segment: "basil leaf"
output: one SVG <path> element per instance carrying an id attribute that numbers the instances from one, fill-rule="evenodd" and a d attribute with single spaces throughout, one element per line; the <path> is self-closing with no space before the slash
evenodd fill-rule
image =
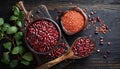
<path id="1" fill-rule="evenodd" d="M 29 52 L 25 53 L 22 57 L 24 59 L 28 61 L 32 61 L 33 60 L 33 56 L 31 52 Z"/>
<path id="2" fill-rule="evenodd" d="M 25 53 L 25 48 L 23 46 L 19 46 L 20 50 L 19 48 L 19 54 L 22 55 L 23 55 L 24 51 Z"/>
<path id="3" fill-rule="evenodd" d="M 14 21 L 18 19 L 18 17 L 13 15 L 10 17 L 11 22 L 12 21 Z"/>
<path id="4" fill-rule="evenodd" d="M 0 31 L 0 40 L 3 38 L 4 34 L 4 32 Z"/>
<path id="5" fill-rule="evenodd" d="M 10 67 L 13 68 L 17 66 L 18 64 L 18 60 L 12 60 L 10 63 Z"/>
<path id="6" fill-rule="evenodd" d="M 14 15 L 17 15 L 18 16 L 20 11 L 18 7 L 14 6 L 13 7 Z"/>
<path id="7" fill-rule="evenodd" d="M 20 48 L 21 47 L 17 46 L 13 48 L 12 53 L 13 54 L 18 54 L 20 49 Z"/>
<path id="8" fill-rule="evenodd" d="M 11 42 L 7 42 L 3 44 L 4 48 L 10 51 L 12 46 L 12 43 Z"/>
<path id="9" fill-rule="evenodd" d="M 1 57 L 1 62 L 6 63 L 4 64 L 9 64 L 10 61 L 9 52 L 4 52 L 2 58 Z"/>
<path id="10" fill-rule="evenodd" d="M 22 27 L 22 25 L 21 21 L 17 21 L 17 25 L 18 27 Z"/>
<path id="11" fill-rule="evenodd" d="M 12 26 L 8 28 L 7 33 L 8 34 L 13 34 L 17 32 L 18 28 L 16 26 Z"/>
<path id="12" fill-rule="evenodd" d="M 18 19 L 19 21 L 23 21 L 24 17 L 24 13 L 25 12 L 21 11 L 19 13 Z"/>
<path id="13" fill-rule="evenodd" d="M 21 63 L 27 66 L 31 63 L 30 62 L 25 60 L 22 60 Z"/>
<path id="14" fill-rule="evenodd" d="M 2 26 L 1 30 L 3 31 L 3 32 L 7 30 L 10 26 L 8 23 L 4 23 Z"/>
<path id="15" fill-rule="evenodd" d="M 2 18 L 0 18 L 0 26 L 4 24 L 4 19 Z"/>
<path id="16" fill-rule="evenodd" d="M 21 41 L 16 40 L 16 45 L 18 46 L 22 45 L 23 42 Z"/>
<path id="17" fill-rule="evenodd" d="M 14 36 L 15 40 L 19 40 L 23 38 L 23 32 L 17 32 L 17 34 L 16 32 Z"/>

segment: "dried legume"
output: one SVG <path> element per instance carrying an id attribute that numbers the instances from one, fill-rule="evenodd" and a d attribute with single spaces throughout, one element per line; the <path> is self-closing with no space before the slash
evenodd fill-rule
<path id="1" fill-rule="evenodd" d="M 90 54 L 92 54 L 90 53 L 94 50 L 95 46 L 94 42 L 90 39 L 87 37 L 82 37 L 80 38 L 74 42 L 74 43 L 71 48 L 72 48 L 73 51 L 76 56 L 83 57 L 88 56 Z"/>
<path id="2" fill-rule="evenodd" d="M 51 21 L 42 19 L 37 21 L 36 21 L 29 26 L 27 30 L 26 38 L 32 48 L 36 51 L 42 53 L 52 50 L 55 46 L 56 47 L 57 44 L 59 39 L 59 34 L 60 36 L 58 29 L 56 27 Z"/>
<path id="3" fill-rule="evenodd" d="M 85 24 L 85 19 L 83 15 L 79 12 L 73 10 L 69 10 L 71 11 L 68 11 L 63 15 L 61 20 L 63 25 L 67 31 L 73 33 L 77 33 L 78 31 L 82 30 Z"/>

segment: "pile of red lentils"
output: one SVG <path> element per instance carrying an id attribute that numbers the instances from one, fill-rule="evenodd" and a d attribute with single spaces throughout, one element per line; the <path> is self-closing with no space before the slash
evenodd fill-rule
<path id="1" fill-rule="evenodd" d="M 85 25 L 85 19 L 83 15 L 79 12 L 75 10 L 70 10 L 66 12 L 61 18 L 62 23 L 64 27 L 67 31 L 75 34 L 76 33 L 82 30 Z"/>

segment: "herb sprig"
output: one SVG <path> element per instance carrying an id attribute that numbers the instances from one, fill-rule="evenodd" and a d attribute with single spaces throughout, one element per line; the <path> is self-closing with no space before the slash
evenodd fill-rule
<path id="1" fill-rule="evenodd" d="M 8 40 L 7 41 L 3 43 L 4 52 L 3 53 L 1 60 L 2 63 L 7 64 L 12 68 L 16 67 L 17 65 L 21 63 L 22 64 L 26 65 L 26 66 L 30 64 L 30 63 L 33 59 L 33 57 L 32 53 L 26 50 L 23 39 L 24 38 L 22 30 L 21 32 L 22 25 L 23 27 L 22 22 L 24 18 L 24 14 L 23 11 L 19 10 L 20 9 L 16 6 L 13 6 L 12 12 L 13 10 L 13 14 L 14 15 L 10 16 L 10 20 L 12 24 L 12 25 L 9 23 L 5 23 L 4 19 L 2 18 L 0 18 L 0 41 L 4 39 Z"/>

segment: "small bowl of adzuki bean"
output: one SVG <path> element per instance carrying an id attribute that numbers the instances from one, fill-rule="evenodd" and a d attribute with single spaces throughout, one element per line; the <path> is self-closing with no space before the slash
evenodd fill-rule
<path id="1" fill-rule="evenodd" d="M 56 48 L 57 48 L 58 45 L 60 41 L 61 37 L 61 31 L 59 27 L 56 22 L 51 19 L 47 18 L 42 18 L 38 19 L 32 22 L 26 27 L 25 34 L 25 42 L 30 50 L 35 53 L 38 54 L 44 54 L 48 53 L 52 51 Z"/>
<path id="2" fill-rule="evenodd" d="M 77 56 L 79 59 L 79 57 L 82 58 L 89 56 L 92 52 L 93 54 L 94 49 L 95 51 L 96 46 L 94 41 L 90 38 L 85 36 L 86 37 L 80 37 L 75 40 L 72 45 L 71 48 L 75 56 Z"/>

